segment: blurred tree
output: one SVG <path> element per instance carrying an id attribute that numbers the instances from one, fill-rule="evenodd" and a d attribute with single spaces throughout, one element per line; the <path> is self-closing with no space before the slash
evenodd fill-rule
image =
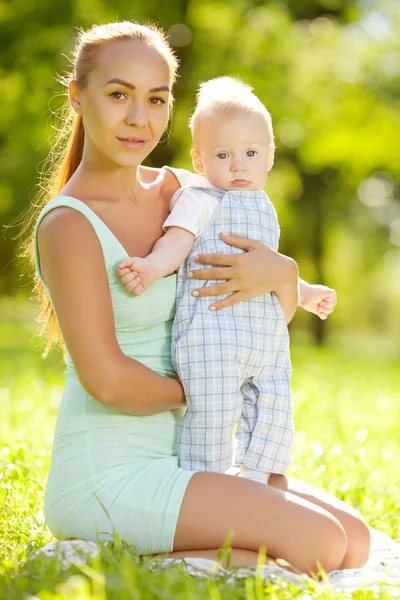
<path id="1" fill-rule="evenodd" d="M 146 4 L 128 5 L 120 0 L 65 0 L 59 5 L 46 0 L 39 4 L 30 0 L 15 0 L 0 6 L 0 58 L 4 108 L 0 115 L 0 213 L 7 224 L 26 207 L 47 150 L 50 130 L 49 107 L 54 110 L 61 101 L 61 90 L 54 85 L 54 75 L 68 69 L 68 62 L 63 55 L 71 52 L 74 28 L 117 19 L 154 20 L 165 28 L 182 62 L 175 93 L 176 102 L 170 133 L 147 161 L 152 165 L 170 164 L 190 168 L 190 139 L 187 123 L 193 104 L 198 82 L 223 74 L 237 75 L 249 82 L 272 113 L 278 154 L 266 188 L 278 210 L 282 228 L 281 249 L 298 260 L 304 278 L 335 286 L 341 299 L 334 321 L 335 330 L 378 329 L 400 339 L 399 307 L 400 295 L 400 207 L 398 198 L 400 135 L 400 17 L 396 0 L 278 0 L 267 2 L 259 0 L 216 1 L 178 0 L 148 0 Z M 7 267 L 17 250 L 9 230 L 1 241 L 0 293 L 12 293 L 18 284 L 18 269 Z M 293 327 L 313 328 L 315 341 L 322 343 L 327 325 L 300 312 Z"/>

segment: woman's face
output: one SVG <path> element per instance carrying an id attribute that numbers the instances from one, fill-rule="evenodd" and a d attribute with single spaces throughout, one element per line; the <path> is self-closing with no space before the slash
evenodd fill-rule
<path id="1" fill-rule="evenodd" d="M 88 77 L 86 87 L 79 91 L 74 81 L 70 85 L 70 96 L 72 105 L 76 111 L 83 116 L 85 132 L 85 143 L 84 156 L 91 164 L 110 163 L 120 167 L 130 167 L 139 165 L 156 146 L 168 122 L 170 97 L 170 73 L 167 61 L 156 49 L 139 40 L 109 42 L 98 49 L 95 58 L 95 65 Z"/>

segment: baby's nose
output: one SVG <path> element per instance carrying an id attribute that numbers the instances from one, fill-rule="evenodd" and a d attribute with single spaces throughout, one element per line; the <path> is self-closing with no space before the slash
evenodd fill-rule
<path id="1" fill-rule="evenodd" d="M 238 172 L 243 171 L 243 164 L 239 161 L 235 160 L 231 162 L 230 170 L 233 172 Z"/>

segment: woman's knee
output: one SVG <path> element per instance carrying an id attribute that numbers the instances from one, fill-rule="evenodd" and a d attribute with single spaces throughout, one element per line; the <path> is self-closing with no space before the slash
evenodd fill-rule
<path id="1" fill-rule="evenodd" d="M 316 555 L 317 563 L 322 566 L 323 570 L 328 573 L 341 568 L 342 563 L 347 549 L 347 536 L 345 530 L 336 518 L 330 517 L 325 520 L 324 525 L 317 533 L 317 539 L 315 545 L 317 550 Z"/>
<path id="2" fill-rule="evenodd" d="M 370 555 L 371 541 L 371 534 L 368 525 L 360 515 L 349 515 L 344 524 L 347 536 L 347 550 L 341 565 L 340 569 L 356 568 L 360 568 L 365 565 Z"/>

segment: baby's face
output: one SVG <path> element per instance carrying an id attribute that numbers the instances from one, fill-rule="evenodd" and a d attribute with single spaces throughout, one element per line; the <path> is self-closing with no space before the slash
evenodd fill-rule
<path id="1" fill-rule="evenodd" d="M 225 121 L 216 118 L 204 119 L 200 125 L 196 141 L 196 147 L 193 153 L 194 164 L 198 171 L 203 172 L 211 184 L 224 190 L 261 190 L 267 181 L 268 171 L 272 168 L 273 156 L 272 140 L 269 139 L 269 131 L 266 120 L 262 114 L 254 113 L 236 115 Z M 196 165 L 196 155 L 199 159 Z"/>

